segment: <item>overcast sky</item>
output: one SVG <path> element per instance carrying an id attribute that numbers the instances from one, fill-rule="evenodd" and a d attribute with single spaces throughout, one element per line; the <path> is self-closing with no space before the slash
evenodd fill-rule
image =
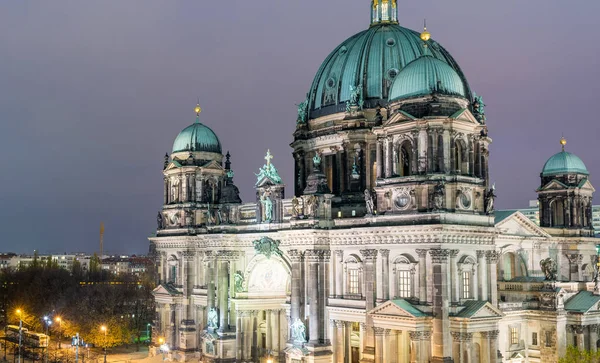
<path id="1" fill-rule="evenodd" d="M 97 251 L 100 221 L 106 223 L 105 251 L 116 253 L 146 253 L 148 248 L 147 236 L 156 228 L 155 216 L 162 203 L 162 160 L 179 131 L 194 121 L 193 109 L 198 97 L 203 108 L 201 120 L 218 134 L 224 151 L 231 150 L 235 177 L 245 202 L 253 199 L 254 172 L 263 164 L 265 149 L 270 148 L 290 194 L 293 184 L 293 162 L 289 145 L 295 125 L 297 103 L 302 101 L 321 62 L 340 42 L 369 26 L 369 0 L 240 0 L 218 1 L 149 0 L 0 1 L 0 9 L 0 251 L 33 252 Z M 600 90 L 598 13 L 600 1 L 528 0 L 483 1 L 479 0 L 398 0 L 400 24 L 419 31 L 426 16 L 430 33 L 457 59 L 474 91 L 484 96 L 492 145 L 490 171 L 497 188 L 499 208 L 526 207 L 529 199 L 535 199 L 541 169 L 546 159 L 561 149 L 558 142 L 563 132 L 568 141 L 567 149 L 582 157 L 592 175 L 592 182 L 600 188 L 599 131 L 598 109 Z"/>

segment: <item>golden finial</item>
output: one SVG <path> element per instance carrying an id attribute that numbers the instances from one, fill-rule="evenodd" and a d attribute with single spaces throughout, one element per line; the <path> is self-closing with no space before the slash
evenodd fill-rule
<path id="1" fill-rule="evenodd" d="M 197 116 L 199 116 L 199 114 L 200 114 L 202 110 L 198 102 L 194 110 Z"/>
<path id="2" fill-rule="evenodd" d="M 566 139 L 563 137 L 565 136 L 561 137 L 560 143 L 562 147 L 562 151 L 565 151 L 565 146 L 567 143 Z"/>
<path id="3" fill-rule="evenodd" d="M 422 33 L 420 35 L 421 40 L 425 42 L 429 41 L 431 37 L 431 34 L 427 31 L 426 22 L 426 18 L 424 21 L 424 29 Z"/>

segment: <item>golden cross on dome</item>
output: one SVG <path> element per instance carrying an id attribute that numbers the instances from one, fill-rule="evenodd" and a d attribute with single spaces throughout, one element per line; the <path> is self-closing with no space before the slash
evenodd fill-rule
<path id="1" fill-rule="evenodd" d="M 202 110 L 199 104 L 199 102 L 198 102 L 194 110 L 197 116 L 199 116 L 199 114 L 200 114 Z"/>
<path id="2" fill-rule="evenodd" d="M 563 137 L 565 136 L 561 137 L 560 143 L 562 147 L 562 151 L 565 151 L 565 146 L 567 143 L 566 139 Z"/>
<path id="3" fill-rule="evenodd" d="M 267 160 L 267 166 L 270 166 L 271 162 L 271 159 L 273 159 L 273 155 L 271 154 L 269 149 L 268 148 L 267 153 L 265 157 L 266 162 Z"/>

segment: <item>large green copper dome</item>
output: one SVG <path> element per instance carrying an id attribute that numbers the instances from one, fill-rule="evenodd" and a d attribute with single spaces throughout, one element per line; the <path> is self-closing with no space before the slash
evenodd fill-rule
<path id="1" fill-rule="evenodd" d="M 394 82 L 390 91 L 389 100 L 391 101 L 427 95 L 433 92 L 440 94 L 465 98 L 467 92 L 464 84 L 461 78 L 455 70 L 446 63 L 429 55 L 427 55 L 417 59 L 410 63 L 399 73 Z"/>
<path id="2" fill-rule="evenodd" d="M 338 46 L 325 60 L 316 74 L 309 93 L 309 119 L 344 111 L 346 102 L 351 98 L 351 88 L 362 84 L 362 92 L 365 108 L 374 108 L 378 103 L 383 106 L 388 103 L 389 92 L 394 80 L 407 65 L 424 54 L 423 42 L 418 32 L 402 27 L 393 22 L 382 22 L 372 24 L 370 28 L 351 37 Z M 465 78 L 458 65 L 452 57 L 443 47 L 433 40 L 429 40 L 427 52 L 432 57 L 446 64 L 454 70 L 464 85 L 464 97 L 470 98 L 471 94 Z"/>
<path id="3" fill-rule="evenodd" d="M 222 153 L 221 143 L 215 133 L 208 127 L 198 121 L 182 130 L 176 138 L 173 145 L 173 153 L 186 151 Z"/>
<path id="4" fill-rule="evenodd" d="M 545 164 L 542 172 L 542 176 L 550 176 L 568 174 L 577 174 L 590 175 L 585 165 L 581 159 L 577 156 L 571 153 L 565 151 L 561 151 L 550 158 L 548 160 Z"/>

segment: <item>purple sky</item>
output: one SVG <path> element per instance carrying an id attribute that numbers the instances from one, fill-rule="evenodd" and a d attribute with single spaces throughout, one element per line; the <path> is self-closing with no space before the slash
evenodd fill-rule
<path id="1" fill-rule="evenodd" d="M 291 191 L 293 168 L 290 145 L 295 124 L 296 104 L 302 101 L 316 71 L 331 50 L 349 36 L 369 27 L 369 0 L 231 1 L 76 0 L 68 1 L 1 1 L 0 6 L 0 197 L 0 251 L 33 252 L 96 251 L 100 220 L 106 224 L 105 251 L 117 253 L 145 253 L 162 200 L 162 162 L 178 132 L 194 121 L 193 109 L 199 96 L 203 111 L 200 119 L 219 135 L 224 151 L 231 150 L 236 183 L 245 202 L 253 198 L 254 173 L 262 164 L 266 148 L 273 150 L 274 162 Z M 425 16 L 432 36 L 453 54 L 465 73 L 473 90 L 485 98 L 491 138 L 491 178 L 496 182 L 499 208 L 524 207 L 535 195 L 541 169 L 546 159 L 560 150 L 559 139 L 563 132 L 568 140 L 567 149 L 582 157 L 592 175 L 592 183 L 600 179 L 598 151 L 599 122 L 595 114 L 600 88 L 598 25 L 599 1 L 518 0 L 494 1 L 467 0 L 398 0 L 400 24 L 419 31 Z"/>

